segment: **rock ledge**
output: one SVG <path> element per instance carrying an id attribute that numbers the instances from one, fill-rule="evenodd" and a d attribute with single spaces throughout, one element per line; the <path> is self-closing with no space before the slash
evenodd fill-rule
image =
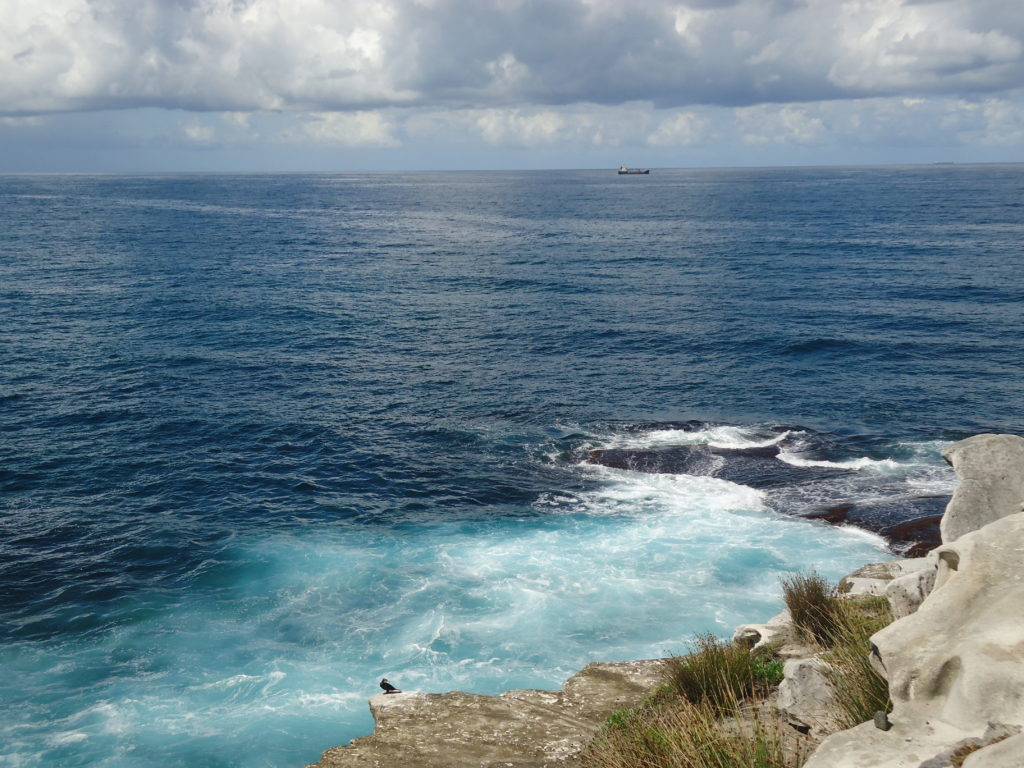
<path id="1" fill-rule="evenodd" d="M 406 693 L 374 696 L 369 703 L 377 725 L 373 735 L 354 739 L 349 745 L 326 750 L 321 760 L 309 768 L 365 768 L 380 766 L 408 768 L 484 768 L 576 766 L 578 753 L 609 714 L 615 710 L 638 705 L 660 681 L 662 659 L 613 663 L 592 663 L 567 681 L 562 691 L 514 690 L 495 697 L 457 691 L 439 694 Z"/>

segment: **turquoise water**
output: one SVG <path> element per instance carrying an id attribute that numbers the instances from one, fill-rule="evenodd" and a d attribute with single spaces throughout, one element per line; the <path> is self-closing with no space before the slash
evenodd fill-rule
<path id="1" fill-rule="evenodd" d="M 877 529 L 940 510 L 955 481 L 938 454 L 944 444 L 980 430 L 1024 432 L 1020 412 L 1024 329 L 1019 166 L 666 172 L 630 178 L 595 172 L 549 173 L 0 178 L 5 239 L 0 267 L 0 317 L 3 329 L 0 554 L 0 766 L 297 766 L 373 727 L 365 704 L 383 675 L 407 690 L 496 692 L 515 687 L 554 687 L 587 662 L 680 653 L 696 631 L 729 635 L 736 624 L 767 618 L 779 609 L 778 574 L 814 567 L 832 577 L 890 553 Z M 653 473 L 588 464 L 590 450 L 681 451 L 688 464 Z M 831 527 L 798 516 L 840 502 L 857 502 L 863 527 Z"/>

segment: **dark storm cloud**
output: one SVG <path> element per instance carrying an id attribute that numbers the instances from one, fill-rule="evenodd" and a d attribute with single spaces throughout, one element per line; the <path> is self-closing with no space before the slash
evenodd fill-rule
<path id="1" fill-rule="evenodd" d="M 583 102 L 614 104 L 641 99 L 663 106 L 694 104 L 743 105 L 766 101 L 814 100 L 843 97 L 844 89 L 828 80 L 829 58 L 802 54 L 765 61 L 750 61 L 779 38 L 745 31 L 738 17 L 751 14 L 734 2 L 704 3 L 695 8 L 648 4 L 638 11 L 625 5 L 595 11 L 580 3 L 527 3 L 505 7 L 482 7 L 480 3 L 452 0 L 410 13 L 409 33 L 417 48 L 415 71 L 408 73 L 407 85 L 419 93 L 432 94 L 434 99 L 474 103 L 521 102 L 556 105 Z M 780 3 L 757 3 L 753 14 L 762 18 L 754 27 L 774 26 L 785 29 L 790 8 Z M 519 78 L 502 78 L 502 59 L 522 74 Z M 802 19 L 788 19 L 796 27 Z"/>
<path id="2" fill-rule="evenodd" d="M 193 110 L 353 110 L 393 106 L 482 108 L 521 105 L 620 104 L 642 100 L 663 107 L 801 102 L 898 95 L 964 95 L 999 92 L 1024 82 L 1024 19 L 1017 0 L 949 0 L 943 3 L 888 0 L 691 0 L 686 3 L 614 0 L 349 0 L 47 0 L 0 0 L 5 22 L 0 32 L 0 112 L 12 115 L 152 106 Z"/>

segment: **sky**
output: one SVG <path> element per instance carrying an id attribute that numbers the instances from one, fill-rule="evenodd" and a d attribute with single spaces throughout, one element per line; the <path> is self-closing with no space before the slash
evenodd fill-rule
<path id="1" fill-rule="evenodd" d="M 299 171 L 665 167 L 880 164 L 1024 161 L 1024 0 L 388 0 L 0 0 L 0 172 Z"/>

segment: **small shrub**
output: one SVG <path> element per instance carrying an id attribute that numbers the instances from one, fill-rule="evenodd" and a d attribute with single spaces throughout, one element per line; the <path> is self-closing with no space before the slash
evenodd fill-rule
<path id="1" fill-rule="evenodd" d="M 605 722 L 605 726 L 608 728 L 626 728 L 632 715 L 631 710 L 624 709 L 620 709 L 608 716 Z"/>
<path id="2" fill-rule="evenodd" d="M 763 682 L 767 686 L 774 687 L 778 686 L 782 681 L 784 676 L 784 664 L 782 660 L 765 655 L 756 654 L 752 654 L 751 665 L 752 672 L 756 680 Z"/>

